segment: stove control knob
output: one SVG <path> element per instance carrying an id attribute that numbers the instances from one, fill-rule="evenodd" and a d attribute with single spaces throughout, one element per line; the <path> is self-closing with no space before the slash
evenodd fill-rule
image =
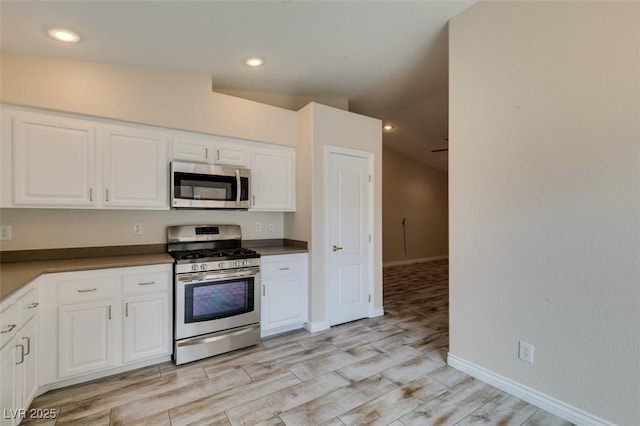
<path id="1" fill-rule="evenodd" d="M 223 269 L 225 265 L 224 262 L 220 262 L 218 265 L 219 268 L 222 269 Z"/>
<path id="2" fill-rule="evenodd" d="M 236 261 L 235 264 L 235 266 L 242 266 L 242 262 L 240 261 Z"/>
<path id="3" fill-rule="evenodd" d="M 207 268 L 207 264 L 205 263 L 200 265 L 200 269 L 201 271 L 205 271 Z"/>
<path id="4" fill-rule="evenodd" d="M 198 266 L 197 264 L 193 264 L 191 268 L 193 270 L 191 271 L 196 271 L 198 270 Z"/>
<path id="5" fill-rule="evenodd" d="M 247 266 L 249 265 L 249 261 L 246 260 L 242 262 L 243 266 Z"/>

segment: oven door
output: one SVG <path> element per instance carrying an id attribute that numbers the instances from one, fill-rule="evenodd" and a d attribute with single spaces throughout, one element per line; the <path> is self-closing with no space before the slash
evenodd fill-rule
<path id="1" fill-rule="evenodd" d="M 172 162 L 171 167 L 171 203 L 173 208 L 183 208 L 248 209 L 250 196 L 250 173 L 248 169 L 179 162 Z"/>
<path id="2" fill-rule="evenodd" d="M 176 274 L 175 311 L 175 336 L 176 340 L 197 336 L 247 325 L 259 323 L 260 315 L 260 277 L 259 268 L 250 267 L 234 270 L 181 274 Z"/>

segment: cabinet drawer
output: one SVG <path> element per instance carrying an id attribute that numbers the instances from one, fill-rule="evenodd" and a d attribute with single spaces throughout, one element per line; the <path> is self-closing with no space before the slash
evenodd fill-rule
<path id="1" fill-rule="evenodd" d="M 14 336 L 19 328 L 20 312 L 18 304 L 14 303 L 0 313 L 0 348 Z"/>
<path id="2" fill-rule="evenodd" d="M 303 270 L 303 261 L 295 259 L 288 259 L 274 262 L 266 261 L 261 263 L 261 273 L 263 279 L 269 279 L 275 277 L 291 277 L 300 275 Z"/>
<path id="3" fill-rule="evenodd" d="M 59 281 L 58 288 L 58 293 L 59 305 L 68 305 L 72 304 L 111 299 L 117 294 L 116 281 L 115 277 L 109 276 L 97 278 L 79 280 Z"/>
<path id="4" fill-rule="evenodd" d="M 39 302 L 39 295 L 38 288 L 36 287 L 32 289 L 18 301 L 21 311 L 21 325 L 25 324 L 25 323 L 35 315 L 38 310 Z"/>
<path id="5" fill-rule="evenodd" d="M 144 273 L 123 275 L 123 295 L 129 295 L 149 293 L 160 291 L 165 291 L 169 290 L 170 274 L 164 270 L 159 272 Z"/>

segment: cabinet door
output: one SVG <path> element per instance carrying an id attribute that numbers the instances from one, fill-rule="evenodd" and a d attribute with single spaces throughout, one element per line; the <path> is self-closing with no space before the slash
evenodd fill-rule
<path id="1" fill-rule="evenodd" d="M 266 330 L 303 322 L 305 319 L 303 315 L 303 307 L 301 283 L 299 279 L 290 279 L 288 280 L 279 280 L 269 281 L 263 280 L 263 299 L 261 324 Z"/>
<path id="2" fill-rule="evenodd" d="M 115 316 L 113 316 L 111 301 L 101 301 L 87 304 L 63 306 L 58 308 L 58 330 L 59 336 L 58 359 L 58 378 L 63 378 L 83 373 L 95 371 L 114 366 L 114 344 Z"/>
<path id="3" fill-rule="evenodd" d="M 136 361 L 147 358 L 171 353 L 171 328 L 170 305 L 168 293 L 159 293 L 142 296 L 125 298 L 124 303 L 124 335 L 123 354 L 125 363 Z"/>
<path id="4" fill-rule="evenodd" d="M 169 209 L 168 194 L 168 157 L 169 137 L 163 133 L 140 129 L 124 127 L 109 126 L 105 128 L 105 156 L 104 171 L 105 185 L 104 192 L 105 208 L 115 208 Z"/>
<path id="5" fill-rule="evenodd" d="M 213 141 L 201 140 L 177 136 L 173 138 L 172 148 L 173 147 L 173 160 L 207 163 L 211 162 L 214 151 L 214 146 Z"/>
<path id="6" fill-rule="evenodd" d="M 95 207 L 98 195 L 96 191 L 96 129 L 92 124 L 84 121 L 17 111 L 13 117 L 14 171 L 14 205 L 19 206 L 44 206 Z"/>
<path id="7" fill-rule="evenodd" d="M 17 417 L 16 409 L 18 408 L 15 388 L 16 386 L 16 375 L 15 377 L 17 359 L 16 355 L 20 348 L 16 348 L 14 340 L 10 340 L 0 351 L 0 369 L 1 373 L 0 388 L 0 409 L 4 411 L 0 414 L 0 425 L 5 426 L 11 426 L 17 423 L 15 417 Z"/>
<path id="8" fill-rule="evenodd" d="M 34 397 L 38 388 L 37 373 L 38 330 L 37 327 L 38 322 L 36 318 L 31 318 L 23 327 L 19 334 L 17 342 L 20 346 L 18 355 L 20 356 L 16 370 L 16 382 L 20 385 L 16 387 L 17 405 L 20 408 L 27 409 Z"/>
<path id="9" fill-rule="evenodd" d="M 295 211 L 295 154 L 293 149 L 284 148 L 280 149 L 253 148 L 252 153 L 251 169 L 252 195 L 252 201 L 250 210 L 271 211 Z"/>
<path id="10" fill-rule="evenodd" d="M 248 147 L 239 144 L 221 143 L 215 143 L 215 152 L 214 163 L 221 165 L 230 165 L 243 167 L 247 167 L 249 164 Z"/>

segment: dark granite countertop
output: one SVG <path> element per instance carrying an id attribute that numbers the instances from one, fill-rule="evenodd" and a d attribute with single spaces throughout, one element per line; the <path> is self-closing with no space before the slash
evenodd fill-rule
<path id="1" fill-rule="evenodd" d="M 166 244 L 155 244 L 152 245 L 100 247 L 15 251 L 4 252 L 0 253 L 1 258 L 0 269 L 0 302 L 41 275 L 48 273 L 66 272 L 148 265 L 173 263 L 173 258 L 167 254 Z M 255 250 L 263 256 L 282 255 L 308 252 L 307 242 L 284 239 L 271 239 L 267 240 L 246 240 L 242 242 L 244 246 Z"/>
<path id="2" fill-rule="evenodd" d="M 6 252 L 2 253 L 3 261 L 0 265 L 0 302 L 44 273 L 51 273 L 78 271 L 136 266 L 142 266 L 156 264 L 168 264 L 173 263 L 173 258 L 164 251 L 156 253 L 148 253 L 142 250 L 129 249 L 129 253 L 120 253 L 116 250 L 109 250 L 110 255 L 95 255 L 102 252 L 88 248 L 81 251 L 85 253 L 85 257 L 63 256 L 57 259 L 46 258 L 40 250 L 34 250 L 31 261 L 27 252 L 15 253 Z M 59 256 L 65 249 L 48 250 L 47 252 L 57 252 Z M 15 259 L 19 261 L 6 261 Z M 77 249 L 68 249 L 74 251 Z"/>
<path id="3" fill-rule="evenodd" d="M 308 253 L 307 242 L 285 239 L 271 239 L 267 240 L 243 240 L 243 246 L 255 250 L 262 256 L 280 255 L 302 253 Z"/>

